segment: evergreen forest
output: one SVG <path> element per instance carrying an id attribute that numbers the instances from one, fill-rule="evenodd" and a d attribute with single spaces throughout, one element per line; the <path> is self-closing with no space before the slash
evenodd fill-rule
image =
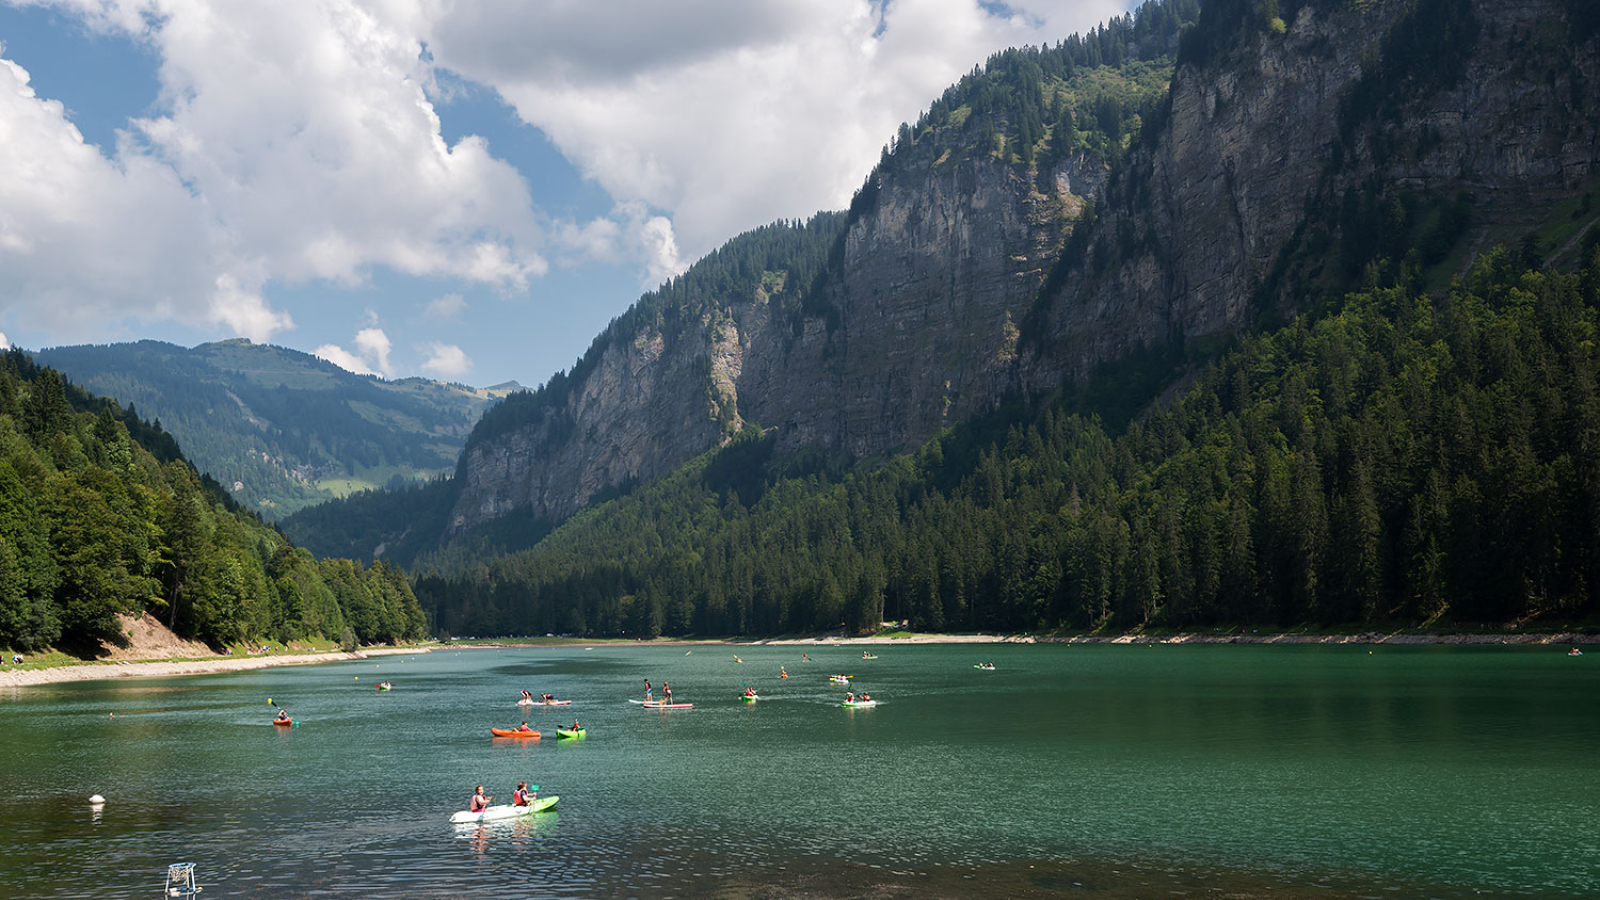
<path id="1" fill-rule="evenodd" d="M 322 635 L 348 645 L 422 637 L 427 624 L 404 572 L 385 561 L 368 566 L 345 559 L 316 559 L 238 505 L 214 480 L 200 474 L 184 459 L 171 436 L 108 399 L 86 393 L 18 349 L 0 355 L 0 647 L 29 650 L 55 645 L 91 653 L 100 643 L 122 641 L 118 615 L 152 614 L 181 634 L 219 646 L 262 637 L 286 641 Z"/>
<path id="2" fill-rule="evenodd" d="M 795 473 L 757 428 L 667 479 L 579 514 L 530 550 L 498 558 L 455 561 L 416 579 L 417 597 L 446 633 L 566 632 L 638 636 L 876 629 L 887 618 L 932 631 L 1170 628 L 1255 624 L 1349 627 L 1433 623 L 1507 623 L 1548 615 L 1578 619 L 1595 614 L 1592 585 L 1600 582 L 1600 397 L 1597 393 L 1600 261 L 1590 246 L 1590 263 L 1579 275 L 1527 270 L 1517 255 L 1496 249 L 1437 299 L 1399 286 L 1352 293 L 1326 315 L 1247 338 L 1204 369 L 1181 398 L 1114 431 L 1098 418 L 1075 413 L 1073 395 L 1006 409 L 872 471 Z"/>

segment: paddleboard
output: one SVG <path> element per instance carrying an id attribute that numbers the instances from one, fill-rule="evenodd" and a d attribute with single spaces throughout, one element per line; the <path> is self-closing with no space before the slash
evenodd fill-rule
<path id="1" fill-rule="evenodd" d="M 559 796 L 551 796 L 544 798 L 539 798 L 527 806 L 517 806 L 508 804 L 491 806 L 480 812 L 461 811 L 450 815 L 451 824 L 474 824 L 518 817 L 544 811 L 556 805 Z"/>
<path id="2" fill-rule="evenodd" d="M 691 709 L 694 704 L 686 703 L 667 704 L 659 702 L 649 702 L 643 704 L 644 708 L 649 709 Z"/>

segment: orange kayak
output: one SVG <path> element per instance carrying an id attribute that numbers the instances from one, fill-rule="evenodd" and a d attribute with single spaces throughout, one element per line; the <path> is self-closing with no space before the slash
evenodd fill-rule
<path id="1" fill-rule="evenodd" d="M 295 724 L 293 720 L 284 720 L 274 719 L 272 724 L 282 727 L 291 727 Z"/>
<path id="2" fill-rule="evenodd" d="M 535 739 L 539 739 L 541 735 L 538 730 L 523 731 L 515 729 L 509 729 L 491 728 L 492 734 L 496 737 L 515 737 Z"/>

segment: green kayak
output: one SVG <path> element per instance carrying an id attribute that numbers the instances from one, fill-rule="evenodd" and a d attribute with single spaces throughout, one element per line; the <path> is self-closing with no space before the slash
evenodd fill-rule
<path id="1" fill-rule="evenodd" d="M 584 738 L 586 735 L 586 729 L 571 730 L 558 728 L 556 732 L 558 739 L 573 739 Z"/>

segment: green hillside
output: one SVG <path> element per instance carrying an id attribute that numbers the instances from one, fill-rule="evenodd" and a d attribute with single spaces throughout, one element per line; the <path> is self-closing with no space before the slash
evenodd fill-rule
<path id="1" fill-rule="evenodd" d="M 434 559 L 455 576 L 430 573 L 417 580 L 418 598 L 450 633 L 564 630 L 611 634 L 776 633 L 837 627 L 870 629 L 887 616 L 926 630 L 1037 630 L 1309 623 L 1327 627 L 1593 618 L 1600 575 L 1600 310 L 1596 307 L 1600 262 L 1591 242 L 1590 266 L 1580 275 L 1525 271 L 1498 250 L 1437 301 L 1396 288 L 1351 294 L 1333 314 L 1249 339 L 1202 372 L 1183 398 L 1115 435 L 1063 399 L 976 422 L 874 472 L 793 472 L 755 432 L 668 478 L 571 519 L 531 550 L 495 559 Z"/>
<path id="2" fill-rule="evenodd" d="M 182 635 L 220 645 L 263 636 L 283 641 L 313 636 L 369 642 L 421 637 L 427 625 L 402 571 L 382 562 L 369 567 L 343 559 L 317 560 L 235 503 L 214 481 L 199 474 L 179 453 L 170 436 L 111 401 L 74 388 L 57 373 L 15 348 L 0 358 L 0 648 L 89 647 L 101 640 L 119 641 L 117 614 L 153 613 Z"/>
<path id="3" fill-rule="evenodd" d="M 117 400 L 160 422 L 201 470 L 212 474 L 235 498 L 273 520 L 313 504 L 361 490 L 433 477 L 449 470 L 480 413 L 516 384 L 489 390 L 412 378 L 393 381 L 355 375 L 311 355 L 240 339 L 201 345 L 192 349 L 159 342 L 61 347 L 39 352 L 39 360 L 60 370 L 74 383 Z"/>

